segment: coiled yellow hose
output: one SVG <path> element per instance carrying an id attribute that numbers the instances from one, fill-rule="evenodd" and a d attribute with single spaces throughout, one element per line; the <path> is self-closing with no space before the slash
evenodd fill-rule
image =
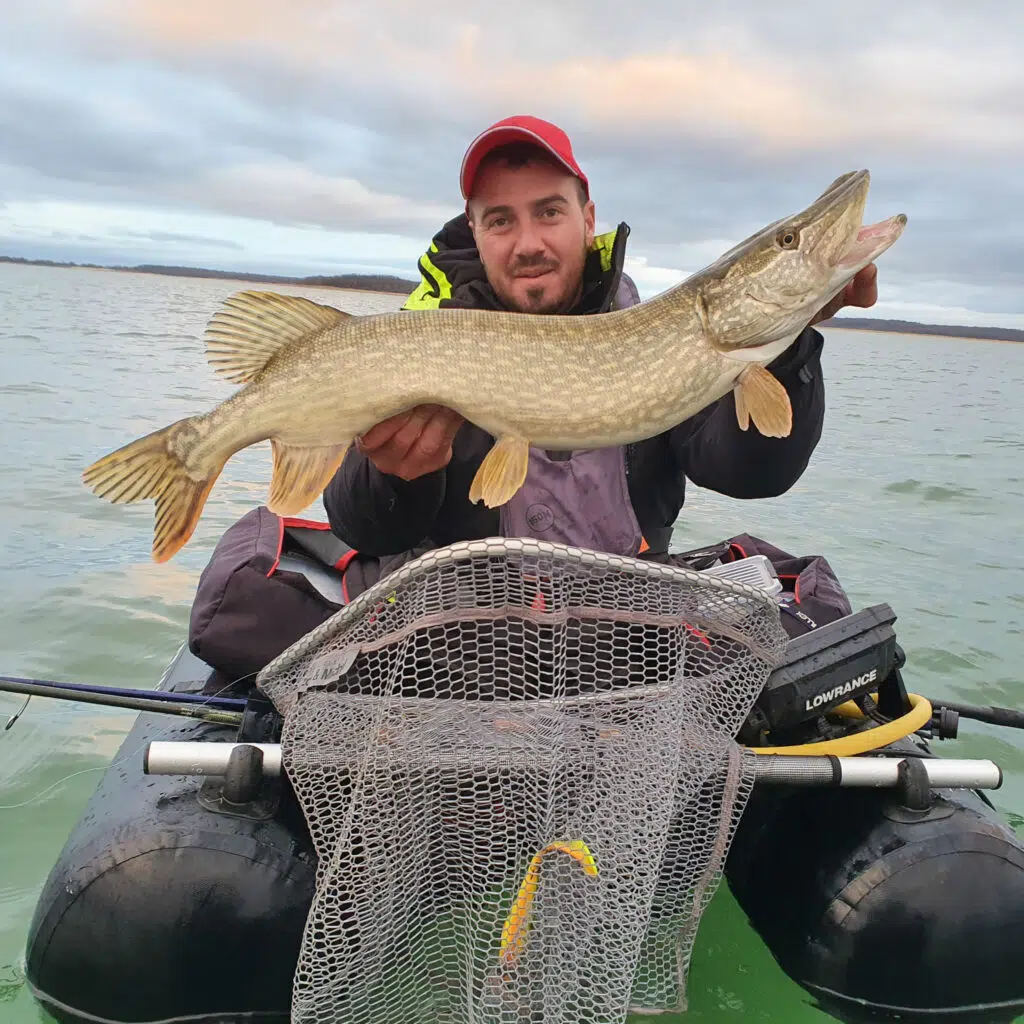
<path id="1" fill-rule="evenodd" d="M 912 734 L 929 722 L 934 714 L 930 700 L 916 694 L 907 694 L 912 709 L 898 719 L 864 730 L 834 739 L 804 744 L 776 747 L 747 747 L 750 751 L 757 754 L 806 755 L 821 755 L 852 756 L 880 748 Z M 850 701 L 836 707 L 832 712 L 848 718 L 864 718 L 863 714 L 854 702 Z"/>

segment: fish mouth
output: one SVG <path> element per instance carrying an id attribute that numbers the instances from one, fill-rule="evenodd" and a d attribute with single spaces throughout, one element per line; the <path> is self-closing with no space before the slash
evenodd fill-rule
<path id="1" fill-rule="evenodd" d="M 813 254 L 827 266 L 833 267 L 855 241 L 857 233 L 861 225 L 870 187 L 870 174 L 867 169 L 845 173 L 832 182 L 798 219 L 809 236 L 808 251 Z"/>
<path id="2" fill-rule="evenodd" d="M 810 219 L 818 236 L 813 246 L 832 268 L 833 273 L 854 274 L 882 254 L 900 237 L 907 222 L 906 214 L 899 214 L 870 225 L 862 223 L 870 186 L 870 174 L 866 169 L 846 173 L 835 180 L 822 194 L 812 206 Z"/>
<path id="3" fill-rule="evenodd" d="M 858 270 L 872 262 L 894 244 L 901 235 L 907 223 L 907 215 L 898 214 L 877 223 L 861 227 L 848 247 L 836 264 L 836 270 L 847 271 L 851 269 Z"/>

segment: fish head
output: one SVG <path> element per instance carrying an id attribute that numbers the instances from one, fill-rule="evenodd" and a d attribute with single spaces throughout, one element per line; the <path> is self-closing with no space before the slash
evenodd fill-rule
<path id="1" fill-rule="evenodd" d="M 841 292 L 857 273 L 884 252 L 899 238 L 908 219 L 902 213 L 866 227 L 862 222 L 870 181 L 869 171 L 859 170 L 839 176 L 807 209 L 771 224 L 736 246 L 698 276 L 696 302 L 708 342 L 718 351 L 748 361 L 770 360 L 784 350 L 831 299 Z"/>

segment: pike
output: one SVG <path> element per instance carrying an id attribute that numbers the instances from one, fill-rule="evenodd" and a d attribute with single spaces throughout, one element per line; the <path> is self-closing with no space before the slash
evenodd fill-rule
<path id="1" fill-rule="evenodd" d="M 281 516 L 296 515 L 322 494 L 354 439 L 376 423 L 423 403 L 449 406 L 496 438 L 471 484 L 469 499 L 495 508 L 510 500 L 526 479 L 529 449 L 576 450 L 628 444 L 667 431 L 732 391 L 739 426 L 775 438 L 789 435 L 793 416 L 786 390 L 765 366 L 787 349 L 818 310 L 900 237 L 907 221 L 904 214 L 862 227 L 869 185 L 868 170 L 839 176 L 806 210 L 768 225 L 683 282 L 634 307 L 586 317 L 459 309 L 407 311 L 357 317 L 308 299 L 246 290 L 228 298 L 206 328 L 207 358 L 215 374 L 242 387 L 209 412 L 180 420 L 100 458 L 83 472 L 83 482 L 99 496 L 117 504 L 156 499 L 152 559 L 164 563 L 189 542 L 213 486 L 229 459 L 243 448 L 270 439 L 273 461 L 267 508 Z"/>

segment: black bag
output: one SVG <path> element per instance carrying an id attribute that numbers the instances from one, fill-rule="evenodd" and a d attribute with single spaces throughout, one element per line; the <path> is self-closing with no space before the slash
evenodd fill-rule
<path id="1" fill-rule="evenodd" d="M 252 688 L 255 675 L 268 663 L 390 571 L 418 556 L 425 548 L 381 558 L 360 555 L 332 533 L 329 524 L 305 519 L 281 518 L 262 505 L 246 514 L 222 535 L 200 577 L 190 613 L 188 636 L 188 650 L 216 670 L 217 677 L 208 684 L 219 691 L 228 686 L 244 691 Z"/>
<path id="2" fill-rule="evenodd" d="M 742 533 L 717 545 L 669 556 L 669 560 L 697 569 L 707 568 L 719 562 L 726 563 L 762 554 L 771 562 L 783 586 L 779 601 L 782 612 L 782 625 L 790 637 L 801 635 L 827 623 L 851 614 L 853 610 L 849 598 L 827 560 L 821 555 L 794 556 L 757 537 Z"/>
<path id="3" fill-rule="evenodd" d="M 252 689 L 256 674 L 278 655 L 388 573 L 430 549 L 428 544 L 399 554 L 381 557 L 360 555 L 332 533 L 327 523 L 277 516 L 261 505 L 246 514 L 223 534 L 199 580 L 189 619 L 188 646 L 191 652 L 213 668 L 216 676 L 207 683 L 207 692 Z M 827 561 L 821 556 L 795 557 L 760 539 L 744 534 L 710 547 L 665 557 L 668 562 L 698 569 L 762 553 L 770 559 L 785 589 L 780 599 L 783 625 L 792 637 L 851 613 L 849 600 Z"/>

